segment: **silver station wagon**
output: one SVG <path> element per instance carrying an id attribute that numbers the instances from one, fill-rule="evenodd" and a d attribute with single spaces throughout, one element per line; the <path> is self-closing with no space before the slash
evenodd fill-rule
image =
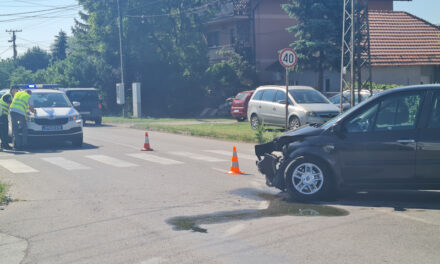
<path id="1" fill-rule="evenodd" d="M 306 124 L 323 124 L 328 120 L 338 115 L 340 111 L 338 107 L 331 103 L 323 94 L 311 87 L 305 86 L 289 86 L 288 129 L 295 129 Z M 253 129 L 256 129 L 262 122 L 266 125 L 285 127 L 286 107 L 286 97 L 285 93 L 286 87 L 280 86 L 260 86 L 255 92 L 248 105 L 248 119 Z"/>

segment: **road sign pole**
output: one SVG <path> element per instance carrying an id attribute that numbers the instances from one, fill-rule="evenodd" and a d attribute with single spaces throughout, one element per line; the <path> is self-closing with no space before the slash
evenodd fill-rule
<path id="1" fill-rule="evenodd" d="M 286 75 L 285 73 L 286 81 L 285 79 L 286 85 L 286 90 L 285 94 L 286 98 L 285 102 L 286 106 L 285 121 L 285 129 L 288 130 L 289 128 L 289 119 L 288 121 L 289 115 L 288 109 L 289 107 L 289 69 L 294 68 L 297 63 L 298 58 L 297 55 L 294 50 L 290 48 L 286 48 L 281 51 L 279 55 L 279 61 L 282 66 L 286 69 Z"/>
<path id="2" fill-rule="evenodd" d="M 286 107 L 285 111 L 286 109 L 285 120 L 285 129 L 288 130 L 288 109 L 289 105 L 288 94 L 289 78 L 289 70 L 290 69 L 286 68 Z"/>

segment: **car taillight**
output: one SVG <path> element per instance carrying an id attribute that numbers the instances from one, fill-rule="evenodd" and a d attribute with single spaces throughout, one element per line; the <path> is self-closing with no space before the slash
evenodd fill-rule
<path id="1" fill-rule="evenodd" d="M 98 106 L 100 110 L 102 107 L 102 105 L 100 104 Z"/>

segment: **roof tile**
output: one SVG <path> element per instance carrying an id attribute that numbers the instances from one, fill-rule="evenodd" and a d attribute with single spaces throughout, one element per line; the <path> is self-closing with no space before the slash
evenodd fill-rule
<path id="1" fill-rule="evenodd" d="M 370 41 L 371 61 L 373 66 L 406 65 L 440 65 L 440 28 L 406 12 L 394 11 L 381 11 L 369 10 L 370 36 Z"/>

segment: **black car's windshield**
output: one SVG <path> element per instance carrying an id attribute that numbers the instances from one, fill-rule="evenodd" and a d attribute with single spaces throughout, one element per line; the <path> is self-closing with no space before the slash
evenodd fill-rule
<path id="1" fill-rule="evenodd" d="M 80 102 L 89 101 L 95 101 L 99 100 L 97 91 L 89 90 L 78 90 L 74 91 L 67 91 L 66 93 L 72 103 L 74 101 Z"/>
<path id="2" fill-rule="evenodd" d="M 30 99 L 30 103 L 33 107 L 37 108 L 52 107 L 71 107 L 71 106 L 65 95 L 61 93 L 33 93 Z"/>
<path id="3" fill-rule="evenodd" d="M 318 92 L 314 90 L 298 89 L 292 89 L 294 90 L 289 90 L 290 95 L 293 97 L 296 102 L 296 103 L 303 104 L 324 103 L 328 103 L 327 99 L 321 94 Z"/>
<path id="4" fill-rule="evenodd" d="M 366 103 L 370 101 L 371 100 L 366 100 L 351 108 L 345 112 L 329 120 L 320 127 L 323 129 L 327 129 L 334 125 L 336 123 L 343 118 L 364 105 Z"/>

